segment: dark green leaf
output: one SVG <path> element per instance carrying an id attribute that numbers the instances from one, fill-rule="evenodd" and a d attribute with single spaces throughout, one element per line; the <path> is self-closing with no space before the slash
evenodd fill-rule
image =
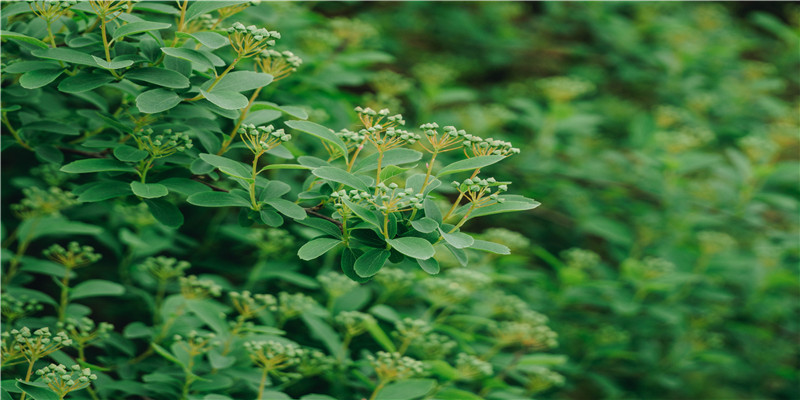
<path id="1" fill-rule="evenodd" d="M 301 317 L 304 322 L 308 327 L 314 336 L 324 343 L 332 355 L 339 359 L 343 359 L 343 347 L 339 337 L 330 325 L 317 317 L 304 312 Z"/>
<path id="2" fill-rule="evenodd" d="M 98 202 L 122 196 L 133 194 L 129 184 L 130 183 L 117 181 L 102 181 L 100 182 L 94 182 L 91 187 L 84 191 L 78 196 L 78 200 L 82 202 Z"/>
<path id="3" fill-rule="evenodd" d="M 334 237 L 341 238 L 342 234 L 340 227 L 333 223 L 324 219 L 311 217 L 306 217 L 308 218 L 296 221 L 299 223 L 311 227 Z"/>
<path id="4" fill-rule="evenodd" d="M 189 310 L 215 331 L 218 335 L 225 335 L 228 331 L 228 326 L 223 317 L 221 316 L 217 306 L 213 303 L 207 300 L 187 299 L 185 304 Z"/>
<path id="5" fill-rule="evenodd" d="M 448 165 L 443 168 L 438 172 L 437 177 L 439 177 L 460 172 L 471 171 L 491 165 L 504 159 L 506 157 L 499 155 L 490 155 L 486 156 L 480 156 L 458 161 Z"/>
<path id="6" fill-rule="evenodd" d="M 70 163 L 63 166 L 60 170 L 67 173 L 88 173 L 110 171 L 135 172 L 135 170 L 129 165 L 113 159 L 82 159 Z"/>
<path id="7" fill-rule="evenodd" d="M 346 160 L 348 152 L 347 147 L 341 139 L 337 136 L 330 129 L 315 123 L 307 121 L 300 121 L 295 120 L 291 121 L 286 121 L 285 124 L 291 128 L 302 131 L 334 145 L 344 156 Z"/>
<path id="8" fill-rule="evenodd" d="M 52 145 L 41 145 L 35 147 L 35 154 L 37 159 L 41 161 L 57 165 L 59 165 L 64 161 L 64 156 L 62 152 L 56 147 Z"/>
<path id="9" fill-rule="evenodd" d="M 220 80 L 216 86 L 211 91 L 212 94 L 220 91 L 226 91 L 241 92 L 256 89 L 267 85 L 271 83 L 273 79 L 272 75 L 264 73 L 259 73 L 252 71 L 237 71 L 228 74 Z"/>
<path id="10" fill-rule="evenodd" d="M 0 30 L 0 37 L 4 40 L 8 39 L 20 42 L 28 43 L 44 49 L 50 48 L 47 44 L 38 39 L 16 32 L 8 31 L 4 30 Z"/>
<path id="11" fill-rule="evenodd" d="M 228 38 L 215 32 L 205 31 L 207 32 L 198 32 L 190 34 L 189 35 L 200 43 L 207 47 L 211 49 L 217 49 L 226 45 L 229 44 Z"/>
<path id="12" fill-rule="evenodd" d="M 403 148 L 395 148 L 385 152 L 381 163 L 382 167 L 393 165 L 400 165 L 407 164 L 419 161 L 422 157 L 422 153 L 415 150 Z M 365 172 L 377 170 L 378 153 L 374 153 L 363 158 L 354 166 L 353 171 L 358 172 Z"/>
<path id="13" fill-rule="evenodd" d="M 213 68 L 211 61 L 202 53 L 195 50 L 184 48 L 162 47 L 161 51 L 170 56 L 190 61 L 194 69 L 203 72 Z"/>
<path id="14" fill-rule="evenodd" d="M 120 296 L 125 292 L 125 288 L 121 285 L 110 281 L 93 279 L 82 282 L 69 290 L 69 298 L 73 300 L 90 297 L 107 296 Z"/>
<path id="15" fill-rule="evenodd" d="M 342 243 L 342 240 L 327 238 L 316 238 L 303 245 L 298 251 L 299 258 L 306 260 L 310 260 L 315 259 L 333 249 Z"/>
<path id="16" fill-rule="evenodd" d="M 201 90 L 200 92 L 207 100 L 223 109 L 230 110 L 238 110 L 247 107 L 249 102 L 247 97 L 238 92 L 218 90 L 215 89 L 212 93 Z"/>
<path id="17" fill-rule="evenodd" d="M 369 277 L 365 278 L 360 276 L 355 272 L 354 265 L 357 259 L 356 255 L 350 248 L 345 248 L 340 259 L 340 263 L 343 273 L 352 280 L 361 283 L 369 281 L 370 279 Z"/>
<path id="18" fill-rule="evenodd" d="M 283 219 L 278 213 L 271 209 L 261 209 L 259 212 L 259 216 L 263 223 L 270 226 L 275 227 L 281 226 L 283 222 Z"/>
<path id="19" fill-rule="evenodd" d="M 506 196 L 501 196 L 501 198 L 505 198 L 505 203 L 498 203 L 475 209 L 470 215 L 470 218 L 500 213 L 521 211 L 533 209 L 541 205 L 541 203 L 532 199 L 525 198 L 521 196 L 510 195 Z"/>
<path id="20" fill-rule="evenodd" d="M 399 238 L 386 240 L 393 248 L 403 254 L 413 258 L 425 260 L 431 258 L 435 253 L 435 251 L 430 243 L 424 239 L 416 237 L 403 237 Z"/>
<path id="21" fill-rule="evenodd" d="M 122 60 L 116 59 L 109 62 L 103 59 L 96 56 L 92 56 L 93 59 L 97 66 L 105 69 L 112 70 L 129 67 L 129 66 L 133 65 L 133 61 L 129 60 Z"/>
<path id="22" fill-rule="evenodd" d="M 375 400 L 411 400 L 420 398 L 431 392 L 436 387 L 436 381 L 432 379 L 408 379 L 386 385 L 377 395 Z"/>
<path id="23" fill-rule="evenodd" d="M 146 82 L 164 87 L 179 89 L 189 87 L 190 83 L 188 79 L 183 75 L 177 72 L 168 69 L 148 67 L 132 70 L 126 73 L 124 77 L 128 79 Z"/>
<path id="24" fill-rule="evenodd" d="M 430 198 L 426 198 L 424 201 L 424 206 L 425 216 L 431 219 L 440 224 L 442 223 L 443 216 L 437 204 Z"/>
<path id="25" fill-rule="evenodd" d="M 424 233 L 428 233 L 432 232 L 437 229 L 439 225 L 436 221 L 432 219 L 427 217 L 420 218 L 422 219 L 415 220 L 411 222 L 412 227 L 418 231 Z"/>
<path id="26" fill-rule="evenodd" d="M 151 114 L 163 112 L 175 107 L 181 102 L 181 98 L 174 92 L 166 89 L 154 89 L 141 93 L 136 99 L 136 104 L 140 112 Z"/>
<path id="27" fill-rule="evenodd" d="M 47 48 L 49 49 L 35 50 L 30 53 L 37 57 L 64 61 L 69 63 L 96 67 L 97 64 L 91 55 L 80 51 L 66 48 Z"/>
<path id="28" fill-rule="evenodd" d="M 188 196 L 196 193 L 213 191 L 211 188 L 201 183 L 191 179 L 174 177 L 175 178 L 170 178 L 160 181 L 159 183 L 165 186 L 172 192 L 176 192 Z"/>
<path id="29" fill-rule="evenodd" d="M 41 387 L 32 383 L 19 380 L 16 383 L 16 387 L 21 390 L 29 396 L 34 400 L 60 400 L 59 396 L 55 394 L 52 390 L 46 387 Z"/>
<path id="30" fill-rule="evenodd" d="M 373 321 L 366 324 L 366 329 L 377 343 L 383 347 L 385 351 L 392 352 L 396 352 L 397 350 L 392 341 L 380 326 L 380 325 Z"/>
<path id="31" fill-rule="evenodd" d="M 192 195 L 187 198 L 187 202 L 196 206 L 211 207 L 245 207 L 250 208 L 251 204 L 246 200 L 241 197 L 234 194 L 223 192 L 200 192 Z"/>
<path id="32" fill-rule="evenodd" d="M 122 146 L 115 147 L 113 151 L 114 156 L 121 161 L 128 162 L 137 162 L 145 159 L 149 154 L 147 151 L 141 150 L 130 146 L 124 145 L 120 145 Z"/>
<path id="33" fill-rule="evenodd" d="M 493 253 L 497 254 L 501 254 L 505 255 L 510 254 L 510 250 L 507 246 L 500 244 L 494 242 L 475 239 L 473 243 L 470 247 L 472 249 L 484 251 Z"/>
<path id="34" fill-rule="evenodd" d="M 178 208 L 171 203 L 163 199 L 145 199 L 144 201 L 150 210 L 154 218 L 166 226 L 174 228 L 180 227 L 184 221 L 184 217 Z"/>
<path id="35" fill-rule="evenodd" d="M 366 208 L 351 202 L 348 200 L 343 200 L 344 204 L 351 210 L 360 218 L 365 221 L 377 227 L 382 229 L 382 225 L 377 216 L 377 215 L 370 210 Z"/>
<path id="36" fill-rule="evenodd" d="M 102 74 L 96 74 L 81 72 L 74 76 L 68 77 L 60 82 L 58 86 L 59 90 L 66 93 L 79 93 L 95 89 L 113 81 L 113 77 L 104 73 Z"/>
<path id="37" fill-rule="evenodd" d="M 157 198 L 165 196 L 168 194 L 168 190 L 166 186 L 156 183 L 144 183 L 137 181 L 132 181 L 130 184 L 132 190 L 134 194 L 140 197 L 148 199 Z"/>
<path id="38" fill-rule="evenodd" d="M 191 4 L 186 11 L 185 16 L 185 22 L 189 22 L 201 16 L 201 15 L 211 13 L 211 12 L 220 8 L 227 7 L 239 4 L 245 3 L 248 1 L 224 1 L 226 2 L 218 1 L 198 1 L 190 3 Z"/>
<path id="39" fill-rule="evenodd" d="M 173 24 L 153 22 L 146 21 L 140 22 L 131 22 L 120 27 L 115 30 L 112 36 L 113 40 L 118 40 L 123 37 L 155 30 L 160 30 L 170 28 Z"/>
<path id="40" fill-rule="evenodd" d="M 376 274 L 381 269 L 388 259 L 390 255 L 390 251 L 383 249 L 370 249 L 360 256 L 355 262 L 353 267 L 356 274 L 362 277 L 370 277 Z"/>
<path id="41" fill-rule="evenodd" d="M 19 81 L 21 86 L 27 89 L 34 89 L 45 86 L 52 82 L 64 72 L 63 70 L 43 69 L 26 72 L 22 75 Z"/>
<path id="42" fill-rule="evenodd" d="M 281 213 L 293 219 L 297 220 L 301 220 L 306 218 L 306 213 L 304 209 L 298 205 L 290 201 L 283 199 L 269 199 L 264 202 L 271 206 Z"/>
<path id="43" fill-rule="evenodd" d="M 336 182 L 361 191 L 368 191 L 367 186 L 358 178 L 342 169 L 334 167 L 320 167 L 312 170 L 312 174 L 320 178 L 330 181 Z"/>
<path id="44" fill-rule="evenodd" d="M 247 178 L 252 176 L 252 171 L 246 164 L 224 157 L 211 154 L 204 154 L 199 155 L 200 158 L 207 163 L 216 167 L 222 172 L 232 176 L 247 180 L 253 178 Z"/>

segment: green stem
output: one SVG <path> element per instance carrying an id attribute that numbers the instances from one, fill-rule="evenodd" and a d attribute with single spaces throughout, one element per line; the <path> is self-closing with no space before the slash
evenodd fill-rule
<path id="1" fill-rule="evenodd" d="M 381 381 L 375 388 L 370 397 L 369 400 L 375 400 L 375 399 L 377 395 L 380 391 L 386 384 L 388 382 L 384 381 Z"/>
<path id="2" fill-rule="evenodd" d="M 267 368 L 263 368 L 260 382 L 258 396 L 258 400 L 262 400 L 263 399 L 263 395 L 266 385 L 267 373 L 268 375 L 269 369 Z"/>
<path id="3" fill-rule="evenodd" d="M 379 150 L 378 160 L 377 160 L 376 181 L 376 196 L 378 192 L 378 190 L 377 186 L 380 182 L 380 177 L 382 164 L 383 156 L 383 152 Z"/>
<path id="4" fill-rule="evenodd" d="M 437 155 L 438 155 L 438 149 L 435 149 L 433 153 L 432 152 L 432 157 L 429 163 L 424 181 L 420 191 L 421 194 L 425 193 L 425 189 L 432 173 L 432 169 Z M 413 221 L 419 209 L 414 208 L 407 222 L 407 227 Z M 457 202 L 460 201 L 460 197 Z"/>
<path id="5" fill-rule="evenodd" d="M 33 367 L 36 360 L 37 359 L 34 359 L 29 361 L 29 365 L 27 371 L 24 381 L 25 382 L 29 382 L 30 378 L 32 374 Z M 20 400 L 25 400 L 26 396 L 27 393 L 23 392 L 22 397 L 21 395 Z"/>
<path id="6" fill-rule="evenodd" d="M 67 267 L 65 274 L 61 282 L 62 286 L 60 302 L 58 313 L 58 322 L 65 322 L 66 313 L 66 309 L 68 305 L 69 284 L 71 269 Z"/>
<path id="7" fill-rule="evenodd" d="M 260 93 L 262 87 L 258 87 L 250 98 L 247 106 L 243 109 L 241 114 L 238 119 L 236 124 L 228 138 L 224 141 L 220 149 L 217 153 L 217 155 L 223 155 L 235 138 L 237 134 L 239 128 L 240 128 L 255 100 Z"/>
<path id="8" fill-rule="evenodd" d="M 146 183 L 146 176 L 148 171 L 151 167 L 154 160 L 151 156 L 144 165 L 144 169 L 140 170 L 141 183 Z"/>
<path id="9" fill-rule="evenodd" d="M 17 272 L 20 262 L 21 257 L 26 251 L 31 241 L 30 237 L 33 232 L 40 221 L 38 218 L 31 223 L 28 235 L 24 239 L 19 242 L 17 250 L 14 256 L 9 264 L 9 269 L 3 278 L 3 286 L 7 285 L 11 280 Z"/>
<path id="10" fill-rule="evenodd" d="M 2 121 L 6 126 L 18 144 L 19 144 L 24 148 L 33 152 L 33 148 L 22 140 L 18 133 L 18 131 L 12 127 L 9 120 L 7 116 L 7 112 L 2 112 Z"/>
<path id="11" fill-rule="evenodd" d="M 252 209 L 259 212 L 260 207 L 256 200 L 255 194 L 256 190 L 256 179 L 258 174 L 257 167 L 258 161 L 260 157 L 264 152 L 263 150 L 255 155 L 252 165 L 252 181 L 249 188 L 251 202 L 252 204 Z"/>
<path id="12" fill-rule="evenodd" d="M 215 78 L 215 79 L 206 91 L 206 92 L 210 92 L 219 82 L 219 81 L 231 71 L 239 61 L 239 56 L 223 71 L 224 72 Z M 203 94 L 199 94 L 192 98 L 186 99 L 184 101 L 196 101 L 204 98 Z"/>

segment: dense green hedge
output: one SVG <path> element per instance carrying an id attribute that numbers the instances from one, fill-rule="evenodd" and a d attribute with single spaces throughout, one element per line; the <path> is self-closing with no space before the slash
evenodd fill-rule
<path id="1" fill-rule="evenodd" d="M 191 399 L 300 398 L 304 399 L 743 398 L 796 398 L 798 390 L 800 152 L 800 9 L 793 4 L 758 7 L 710 3 L 448 3 L 46 2 L 2 4 L 2 157 L 3 367 L 2 398 L 117 398 Z"/>

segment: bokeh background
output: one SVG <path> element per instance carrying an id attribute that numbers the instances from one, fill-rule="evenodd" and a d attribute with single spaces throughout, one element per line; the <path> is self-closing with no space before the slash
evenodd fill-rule
<path id="1" fill-rule="evenodd" d="M 304 57 L 302 70 L 270 93 L 278 103 L 311 105 L 311 120 L 339 129 L 353 124 L 352 106 L 365 105 L 402 112 L 412 126 L 434 120 L 482 136 L 512 141 L 523 152 L 493 172 L 499 178 L 513 181 L 512 189 L 543 202 L 535 211 L 475 221 L 469 230 L 500 228 L 489 233 L 515 248 L 515 255 L 496 261 L 509 278 L 526 282 L 518 295 L 549 317 L 568 361 L 552 366 L 567 378 L 564 384 L 539 393 L 546 398 L 762 398 L 789 399 L 798 397 L 798 292 L 798 206 L 800 114 L 800 7 L 791 3 L 657 3 L 391 2 L 261 3 L 248 17 L 284 33 L 279 45 Z"/>

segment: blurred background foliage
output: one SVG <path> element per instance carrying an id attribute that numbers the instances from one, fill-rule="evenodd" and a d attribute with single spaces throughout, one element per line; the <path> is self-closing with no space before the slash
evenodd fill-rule
<path id="1" fill-rule="evenodd" d="M 496 174 L 544 204 L 535 211 L 478 222 L 522 233 L 526 241 L 514 255 L 495 261 L 496 273 L 506 277 L 533 308 L 549 316 L 570 361 L 557 369 L 566 376 L 566 384 L 543 395 L 554 398 L 796 398 L 798 394 L 799 268 L 798 222 L 800 127 L 800 9 L 796 4 L 479 2 L 341 3 L 266 3 L 252 17 L 289 34 L 280 43 L 305 58 L 304 69 L 273 94 L 281 104 L 312 104 L 311 119 L 336 129 L 350 125 L 353 105 L 391 108 L 417 124 L 435 120 L 482 136 L 509 140 L 524 151 Z M 315 94 L 310 98 L 292 98 L 292 93 Z"/>

